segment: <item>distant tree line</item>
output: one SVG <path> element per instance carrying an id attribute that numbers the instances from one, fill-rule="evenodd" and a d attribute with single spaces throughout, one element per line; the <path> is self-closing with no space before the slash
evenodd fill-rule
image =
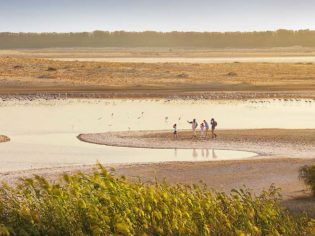
<path id="1" fill-rule="evenodd" d="M 275 31 L 253 32 L 163 32 L 146 31 L 144 32 L 132 32 L 118 31 L 114 32 L 102 31 L 71 33 L 18 33 L 4 32 L 0 33 L 0 49 L 25 48 L 38 48 L 61 47 L 181 47 L 204 48 L 254 48 L 283 47 L 298 46 L 315 47 L 315 31 L 311 30 L 301 30 L 295 31 L 282 29 Z"/>

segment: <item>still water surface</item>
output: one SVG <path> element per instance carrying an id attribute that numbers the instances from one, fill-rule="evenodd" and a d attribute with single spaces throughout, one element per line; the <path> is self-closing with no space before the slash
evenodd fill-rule
<path id="1" fill-rule="evenodd" d="M 211 148 L 200 150 L 165 150 L 111 147 L 97 145 L 80 142 L 75 137 L 80 133 L 88 133 L 112 131 L 139 130 L 171 130 L 173 123 L 178 123 L 178 130 L 191 128 L 186 121 L 195 118 L 200 122 L 204 119 L 209 120 L 214 116 L 218 121 L 218 128 L 226 129 L 235 128 L 315 128 L 315 102 L 307 100 L 293 100 L 289 101 L 279 100 L 224 101 L 162 100 L 97 100 L 91 99 L 87 100 L 69 99 L 65 100 L 8 101 L 0 102 L 0 132 L 9 136 L 12 142 L 0 144 L 0 171 L 18 170 L 23 169 L 86 164 L 95 164 L 97 160 L 104 164 L 113 163 L 133 163 L 175 161 L 191 161 L 245 159 L 255 156 L 255 153 L 226 150 L 215 150 Z"/>

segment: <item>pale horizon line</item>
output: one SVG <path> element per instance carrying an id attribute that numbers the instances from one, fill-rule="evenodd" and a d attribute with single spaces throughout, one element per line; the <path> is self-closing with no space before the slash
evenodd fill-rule
<path id="1" fill-rule="evenodd" d="M 73 31 L 0 31 L 0 33 L 16 33 L 14 34 L 22 33 L 26 33 L 24 34 L 31 33 L 39 34 L 52 33 L 92 33 L 97 31 L 113 33 L 117 32 L 136 33 L 154 32 L 159 33 L 172 33 L 176 32 L 183 33 L 243 33 L 264 32 L 276 32 L 280 30 L 291 31 L 315 31 L 315 27 L 314 29 L 306 28 L 295 29 L 283 28 L 276 28 L 278 29 L 262 30 L 253 30 L 243 31 L 239 30 L 231 31 L 200 31 L 188 30 L 190 31 L 178 30 L 163 31 L 155 30 L 143 30 L 139 31 L 127 30 L 107 30 L 97 29 L 93 30 Z"/>

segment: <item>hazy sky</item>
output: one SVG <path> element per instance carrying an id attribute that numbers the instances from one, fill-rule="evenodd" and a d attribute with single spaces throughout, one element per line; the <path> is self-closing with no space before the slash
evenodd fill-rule
<path id="1" fill-rule="evenodd" d="M 113 31 L 117 30 L 136 31 L 152 30 L 161 31 L 236 31 L 273 30 L 281 28 L 292 29 L 315 29 L 315 0 L 0 0 L 0 32 L 43 32 L 92 31 L 97 29 Z"/>

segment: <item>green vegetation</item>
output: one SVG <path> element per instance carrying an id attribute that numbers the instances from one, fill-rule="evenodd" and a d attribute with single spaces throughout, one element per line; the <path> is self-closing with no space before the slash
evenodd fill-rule
<path id="1" fill-rule="evenodd" d="M 282 29 L 277 31 L 251 32 L 226 32 L 222 33 L 218 32 L 156 32 L 152 31 L 140 32 L 130 32 L 118 31 L 114 32 L 102 31 L 71 33 L 12 33 L 6 32 L 0 33 L 0 48 L 37 48 L 60 47 L 177 47 L 212 48 L 255 48 L 278 47 L 285 47 L 296 46 L 315 47 L 315 31 L 309 30 L 303 30 L 295 31 Z"/>
<path id="2" fill-rule="evenodd" d="M 0 235 L 138 235 L 310 235 L 313 228 L 315 223 L 304 217 L 295 218 L 279 206 L 279 194 L 277 189 L 273 186 L 267 191 L 262 192 L 259 196 L 254 196 L 247 190 L 234 190 L 229 194 L 207 191 L 205 187 L 161 184 L 150 185 L 139 182 L 129 182 L 123 178 L 114 178 L 101 165 L 93 174 L 88 175 L 80 173 L 73 176 L 65 175 L 61 181 L 53 184 L 48 183 L 43 177 L 37 176 L 32 179 L 24 179 L 15 187 L 4 185 L 0 190 Z"/>
<path id="3" fill-rule="evenodd" d="M 315 196 L 315 165 L 310 165 L 312 166 L 305 166 L 300 169 L 300 178 L 304 181 L 306 185 L 310 186 L 311 189 L 314 196 Z"/>

